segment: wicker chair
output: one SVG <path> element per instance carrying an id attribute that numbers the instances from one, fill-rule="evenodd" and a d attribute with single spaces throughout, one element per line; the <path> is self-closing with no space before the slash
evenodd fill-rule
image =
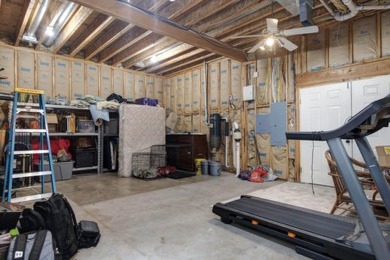
<path id="1" fill-rule="evenodd" d="M 352 206 L 351 208 L 352 201 L 349 195 L 346 187 L 337 167 L 336 161 L 334 161 L 329 150 L 326 150 L 325 154 L 330 170 L 329 174 L 333 180 L 336 193 L 336 200 L 330 212 L 333 215 L 337 208 L 349 211 L 355 212 Z M 355 172 L 358 177 L 361 184 L 364 189 L 372 190 L 375 195 L 376 189 L 375 185 L 370 176 L 369 172 L 359 170 L 355 170 Z M 387 213 L 384 206 L 383 202 L 379 200 L 368 199 L 369 203 L 373 208 L 375 213 L 377 211 L 376 217 L 380 220 L 390 220 L 390 218 Z M 363 163 L 352 158 L 350 158 L 352 165 L 366 169 L 367 169 L 367 165 Z"/>

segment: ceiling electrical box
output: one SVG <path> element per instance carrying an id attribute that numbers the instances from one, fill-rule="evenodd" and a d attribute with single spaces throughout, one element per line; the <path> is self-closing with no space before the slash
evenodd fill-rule
<path id="1" fill-rule="evenodd" d="M 254 100 L 254 94 L 253 85 L 247 85 L 249 86 L 244 86 L 243 89 L 243 100 L 245 101 L 249 101 Z"/>

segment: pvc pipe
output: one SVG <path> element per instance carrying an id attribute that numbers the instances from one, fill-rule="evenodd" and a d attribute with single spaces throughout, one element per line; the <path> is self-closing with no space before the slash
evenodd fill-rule
<path id="1" fill-rule="evenodd" d="M 204 60 L 204 72 L 203 70 L 204 76 L 204 83 L 203 88 L 204 92 L 205 108 L 205 119 L 204 121 L 208 127 L 209 124 L 208 113 L 208 95 L 207 93 L 208 89 L 207 87 L 208 83 L 207 74 L 208 70 L 206 60 Z"/>
<path id="2" fill-rule="evenodd" d="M 236 165 L 237 163 L 236 172 L 236 177 L 238 177 L 240 172 L 240 143 L 238 140 L 236 143 Z"/>

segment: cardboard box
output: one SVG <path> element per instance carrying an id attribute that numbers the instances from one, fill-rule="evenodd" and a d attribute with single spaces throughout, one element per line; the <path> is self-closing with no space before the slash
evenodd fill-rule
<path id="1" fill-rule="evenodd" d="M 378 159 L 379 165 L 383 167 L 390 168 L 390 145 L 385 145 L 387 146 L 376 146 L 376 150 L 378 155 Z"/>

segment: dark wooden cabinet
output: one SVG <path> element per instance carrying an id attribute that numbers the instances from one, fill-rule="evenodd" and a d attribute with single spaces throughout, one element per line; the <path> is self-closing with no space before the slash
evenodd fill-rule
<path id="1" fill-rule="evenodd" d="M 166 136 L 167 163 L 167 164 L 175 167 L 180 170 L 195 172 L 195 158 L 202 156 L 206 158 L 208 157 L 208 153 L 207 138 L 205 134 L 170 134 Z"/>

